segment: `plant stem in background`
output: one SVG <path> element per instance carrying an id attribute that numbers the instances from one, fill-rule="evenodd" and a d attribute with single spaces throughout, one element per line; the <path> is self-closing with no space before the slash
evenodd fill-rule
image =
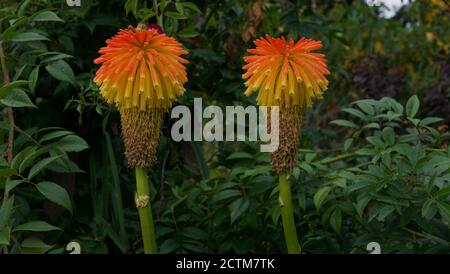
<path id="1" fill-rule="evenodd" d="M 153 0 L 153 4 L 155 9 L 155 13 L 157 20 L 157 24 L 162 28 L 160 29 L 164 30 L 163 19 L 163 14 L 158 12 L 158 4 L 157 0 Z"/>
<path id="2" fill-rule="evenodd" d="M 13 154 L 14 132 L 15 126 L 13 109 L 11 107 L 7 107 L 8 122 L 9 126 L 8 131 L 8 141 L 6 150 L 7 160 L 8 164 L 10 165 L 13 158 Z M 2 41 L 0 41 L 0 61 L 1 67 L 3 74 L 3 81 L 4 85 L 10 84 L 10 80 L 8 71 L 6 65 L 4 52 L 2 44 Z M 8 199 L 9 195 L 5 187 L 5 190 L 3 200 L 3 205 Z M 8 176 L 6 181 L 8 182 L 11 178 Z"/>
<path id="3" fill-rule="evenodd" d="M 285 239 L 289 255 L 290 254 L 300 254 L 301 249 L 298 241 L 294 217 L 290 185 L 289 181 L 286 176 L 286 173 L 279 173 L 279 196 L 281 211 L 282 220 Z"/>
<path id="4" fill-rule="evenodd" d="M 135 167 L 136 183 L 136 206 L 138 210 L 139 214 L 141 230 L 143 241 L 145 254 L 155 254 L 157 253 L 155 233 L 152 215 L 151 205 L 148 182 L 148 178 L 146 169 L 139 167 Z"/>

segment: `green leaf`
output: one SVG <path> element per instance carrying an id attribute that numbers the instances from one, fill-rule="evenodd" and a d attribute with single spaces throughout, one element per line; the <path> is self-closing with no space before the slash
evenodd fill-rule
<path id="1" fill-rule="evenodd" d="M 11 41 L 16 42 L 25 42 L 36 41 L 49 40 L 48 38 L 38 33 L 32 32 L 26 32 L 22 33 L 19 33 L 14 36 L 11 40 Z"/>
<path id="2" fill-rule="evenodd" d="M 395 134 L 394 130 L 390 127 L 387 127 L 383 129 L 382 134 L 383 138 L 387 144 L 392 145 L 395 143 Z"/>
<path id="3" fill-rule="evenodd" d="M 448 221 L 450 221 L 450 204 L 449 204 L 445 202 L 438 202 L 437 206 L 442 217 Z"/>
<path id="4" fill-rule="evenodd" d="M 198 36 L 199 34 L 195 29 L 191 28 L 186 28 L 182 30 L 177 33 L 178 36 L 183 37 L 190 38 Z"/>
<path id="5" fill-rule="evenodd" d="M 434 218 L 434 216 L 436 212 L 436 208 L 432 205 L 434 205 L 434 202 L 431 198 L 424 203 L 422 207 L 421 212 L 422 217 L 427 218 L 425 219 L 430 220 L 433 216 Z"/>
<path id="6" fill-rule="evenodd" d="M 28 96 L 23 90 L 15 88 L 16 89 L 13 89 L 9 92 L 6 95 L 3 99 L 0 99 L 0 103 L 1 103 L 6 106 L 13 107 L 32 107 L 36 108 L 36 107 L 32 102 Z"/>
<path id="7" fill-rule="evenodd" d="M 69 195 L 65 189 L 57 184 L 56 184 L 52 182 L 41 182 L 36 185 L 36 187 L 41 194 L 49 200 L 63 207 L 72 213 L 72 208 L 70 199 Z"/>
<path id="8" fill-rule="evenodd" d="M 81 137 L 74 135 L 67 135 L 62 138 L 56 143 L 59 148 L 66 152 L 78 152 L 89 148 L 89 147 L 86 141 L 84 141 Z"/>
<path id="9" fill-rule="evenodd" d="M 42 136 L 39 141 L 41 143 L 54 139 L 62 137 L 68 135 L 74 134 L 73 132 L 65 130 L 56 130 L 58 131 L 53 131 Z"/>
<path id="10" fill-rule="evenodd" d="M 76 86 L 75 77 L 71 67 L 63 60 L 59 60 L 52 63 L 51 63 L 45 67 L 46 69 L 50 74 L 52 76 L 56 79 L 62 81 L 68 82 Z"/>
<path id="11" fill-rule="evenodd" d="M 184 7 L 190 9 L 199 13 L 202 13 L 200 9 L 199 9 L 197 5 L 191 2 L 181 2 L 183 3 L 179 3 Z"/>
<path id="12" fill-rule="evenodd" d="M 406 105 L 406 113 L 407 117 L 412 118 L 414 118 L 418 111 L 420 104 L 419 100 L 417 96 L 418 95 L 412 95 L 414 96 L 410 97 Z"/>
<path id="13" fill-rule="evenodd" d="M 61 18 L 57 16 L 54 12 L 50 11 L 43 11 L 39 13 L 38 13 L 32 17 L 31 21 L 38 21 L 36 22 L 43 21 L 55 21 L 64 22 Z"/>
<path id="14" fill-rule="evenodd" d="M 203 230 L 202 230 L 196 227 L 187 227 L 182 230 L 182 233 L 185 237 L 196 240 L 204 240 L 208 239 L 209 236 L 210 235 Z"/>
<path id="15" fill-rule="evenodd" d="M 54 226 L 43 221 L 32 221 L 17 226 L 12 230 L 15 231 L 30 231 L 43 232 L 57 230 L 61 230 L 61 228 Z"/>
<path id="16" fill-rule="evenodd" d="M 358 214 L 360 218 L 362 218 L 364 211 L 364 210 L 371 199 L 372 198 L 367 196 L 358 200 L 356 204 L 354 204 L 355 207 Z"/>
<path id="17" fill-rule="evenodd" d="M 366 115 L 362 112 L 356 109 L 352 108 L 345 108 L 341 110 L 345 112 L 346 112 L 363 120 L 366 120 L 367 119 Z"/>
<path id="18" fill-rule="evenodd" d="M 238 159 L 252 159 L 255 157 L 251 154 L 246 152 L 236 152 L 232 153 L 229 157 L 228 155 L 227 160 Z"/>
<path id="19" fill-rule="evenodd" d="M 340 234 L 341 230 L 342 216 L 341 210 L 338 208 L 336 208 L 333 212 L 331 216 L 329 221 L 331 226 L 336 233 Z"/>
<path id="20" fill-rule="evenodd" d="M 354 140 L 353 138 L 348 138 L 344 143 L 344 147 L 343 145 L 344 151 L 348 151 L 348 150 L 352 144 Z"/>
<path id="21" fill-rule="evenodd" d="M 331 187 L 327 186 L 320 189 L 316 192 L 313 198 L 315 206 L 316 206 L 317 210 L 320 210 L 321 207 L 324 202 L 328 196 L 330 191 L 331 191 Z"/>
<path id="22" fill-rule="evenodd" d="M 138 4 L 138 0 L 128 0 L 125 4 L 126 16 L 130 11 L 135 15 L 137 14 Z"/>
<path id="23" fill-rule="evenodd" d="M 23 240 L 23 241 L 21 245 L 22 252 L 26 254 L 42 254 L 46 252 L 53 247 L 53 245 L 49 245 L 44 242 L 38 238 L 36 237 L 30 237 Z"/>
<path id="24" fill-rule="evenodd" d="M 7 177 L 12 175 L 16 175 L 17 174 L 17 170 L 13 168 L 9 168 L 7 167 L 5 168 L 1 168 L 0 171 L 0 177 Z"/>
<path id="25" fill-rule="evenodd" d="M 370 123 L 362 127 L 364 129 L 370 129 L 368 128 L 376 129 L 380 129 L 380 125 L 377 123 L 374 122 Z"/>
<path id="26" fill-rule="evenodd" d="M 177 12 L 173 12 L 169 11 L 170 12 L 166 12 L 165 15 L 172 18 L 177 19 L 187 19 L 188 17 L 184 15 Z"/>
<path id="27" fill-rule="evenodd" d="M 10 197 L 9 198 L 9 199 L 1 205 L 0 210 L 0 230 L 2 230 L 7 226 L 10 221 L 11 216 L 13 212 L 14 198 L 14 196 Z"/>
<path id="28" fill-rule="evenodd" d="M 10 237 L 11 231 L 9 227 L 7 226 L 2 229 L 0 229 L 0 246 L 5 245 L 10 245 Z"/>
<path id="29" fill-rule="evenodd" d="M 380 137 L 376 136 L 370 136 L 366 137 L 366 140 L 371 144 L 374 146 L 379 148 L 380 147 L 384 147 L 384 143 L 381 141 Z"/>
<path id="30" fill-rule="evenodd" d="M 211 201 L 212 203 L 216 203 L 222 200 L 242 195 L 241 191 L 234 189 L 228 189 L 221 191 L 213 196 Z"/>
<path id="31" fill-rule="evenodd" d="M 448 187 L 445 187 L 436 192 L 435 192 L 433 196 L 434 196 L 438 199 L 445 198 L 450 195 L 450 186 L 446 186 Z"/>
<path id="32" fill-rule="evenodd" d="M 436 123 L 442 121 L 443 121 L 443 119 L 438 117 L 428 117 L 426 118 L 425 118 L 419 122 L 419 126 L 426 126 L 430 124 Z"/>
<path id="33" fill-rule="evenodd" d="M 160 248 L 159 253 L 164 254 L 166 254 L 174 251 L 180 247 L 180 244 L 176 241 L 173 239 L 167 239 L 161 244 Z"/>
<path id="34" fill-rule="evenodd" d="M 249 200 L 243 198 L 239 198 L 231 203 L 229 206 L 231 223 L 233 223 L 249 208 L 250 202 Z"/>
<path id="35" fill-rule="evenodd" d="M 32 70 L 29 76 L 28 81 L 29 82 L 28 86 L 31 92 L 34 94 L 35 88 L 37 83 L 39 72 L 39 66 L 38 66 Z"/>
<path id="36" fill-rule="evenodd" d="M 37 147 L 35 146 L 28 146 L 16 154 L 11 162 L 11 167 L 15 169 L 18 169 L 23 159 L 30 153 L 36 150 Z"/>
<path id="37" fill-rule="evenodd" d="M 28 65 L 23 65 L 23 66 L 17 69 L 16 68 L 16 72 L 13 78 L 13 81 L 17 81 L 20 77 L 22 75 L 23 71 L 27 66 Z"/>
<path id="38" fill-rule="evenodd" d="M 359 100 L 361 101 L 357 101 L 356 103 L 360 109 L 361 109 L 366 113 L 370 115 L 374 115 L 375 113 L 375 111 L 373 107 L 369 102 L 370 101 L 364 100 Z"/>
<path id="39" fill-rule="evenodd" d="M 12 82 L 0 88 L 0 99 L 4 98 L 9 92 L 11 90 L 28 84 L 28 81 L 21 80 L 17 80 L 17 81 Z"/>
<path id="40" fill-rule="evenodd" d="M 332 124 L 333 124 L 345 127 L 348 127 L 358 129 L 359 127 L 358 125 L 353 122 L 346 120 L 334 120 L 329 123 Z"/>
<path id="41" fill-rule="evenodd" d="M 25 157 L 22 161 L 19 166 L 19 173 L 22 173 L 35 159 L 47 151 L 47 148 L 40 148 L 25 156 Z"/>
<path id="42" fill-rule="evenodd" d="M 42 64 L 48 63 L 63 59 L 70 58 L 75 58 L 71 55 L 57 52 L 53 52 L 50 57 L 44 58 L 39 62 Z M 44 55 L 48 55 L 50 54 L 46 54 Z M 40 57 L 43 55 L 39 56 Z"/>
<path id="43" fill-rule="evenodd" d="M 395 209 L 395 207 L 390 205 L 389 205 L 381 208 L 378 214 L 377 220 L 378 219 L 380 221 L 384 221 L 386 217 L 390 215 Z"/>
<path id="44" fill-rule="evenodd" d="M 5 188 L 5 192 L 9 193 L 10 191 L 20 184 L 24 182 L 24 180 L 22 179 L 18 180 L 11 180 L 7 182 L 6 183 Z"/>
<path id="45" fill-rule="evenodd" d="M 30 180 L 44 169 L 49 165 L 56 160 L 62 156 L 60 155 L 56 156 L 55 156 L 47 158 L 44 159 L 35 164 L 31 169 L 29 173 L 28 178 Z"/>

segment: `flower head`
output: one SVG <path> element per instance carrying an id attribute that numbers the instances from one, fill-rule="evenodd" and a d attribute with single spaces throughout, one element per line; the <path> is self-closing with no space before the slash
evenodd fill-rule
<path id="1" fill-rule="evenodd" d="M 288 41 L 284 38 L 273 38 L 266 34 L 267 37 L 255 40 L 256 48 L 247 50 L 251 55 L 244 57 L 244 61 L 247 63 L 243 68 L 246 72 L 242 77 L 247 80 L 245 84 L 249 88 L 244 92 L 248 96 L 259 90 L 257 101 L 258 105 L 270 106 L 291 107 L 296 106 L 303 107 L 312 105 L 312 97 L 321 98 L 322 92 L 327 89 L 328 81 L 324 76 L 330 73 L 326 66 L 326 60 L 323 54 L 311 52 L 322 48 L 321 42 L 310 39 L 302 38 L 296 43 L 292 38 Z"/>
<path id="2" fill-rule="evenodd" d="M 189 62 L 180 56 L 188 53 L 179 42 L 154 28 L 149 28 L 140 24 L 137 28 L 131 27 L 119 31 L 117 35 L 106 41 L 107 46 L 99 50 L 101 56 L 93 61 L 97 64 L 102 64 L 95 76 L 95 81 L 100 87 L 101 93 L 109 103 L 114 103 L 120 108 L 138 108 L 142 111 L 153 108 L 168 109 L 176 97 L 183 94 L 185 90 L 183 86 L 187 79 L 184 64 Z"/>

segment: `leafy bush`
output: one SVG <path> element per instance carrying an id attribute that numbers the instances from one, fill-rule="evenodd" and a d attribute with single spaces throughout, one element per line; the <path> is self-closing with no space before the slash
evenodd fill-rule
<path id="1" fill-rule="evenodd" d="M 0 52 L 2 57 L 0 95 L 0 149 L 5 154 L 0 157 L 0 251 L 16 253 L 63 253 L 69 241 L 79 241 L 83 253 L 139 253 L 143 251 L 134 197 L 133 177 L 124 160 L 119 118 L 115 109 L 104 102 L 92 80 L 97 67 L 91 61 L 98 56 L 98 49 L 120 28 L 139 23 L 163 23 L 166 32 L 180 40 L 189 51 L 188 82 L 185 95 L 177 102 L 191 107 L 194 97 L 202 97 L 205 105 L 254 104 L 254 98 L 243 96 L 241 59 L 252 40 L 264 34 L 297 38 L 304 36 L 323 41 L 330 70 L 330 89 L 324 94 L 325 98 L 305 114 L 298 164 L 290 176 L 300 243 L 305 253 L 367 253 L 366 245 L 373 241 L 380 243 L 382 253 L 426 253 L 449 252 L 450 227 L 450 171 L 448 91 L 449 12 L 443 1 L 414 1 L 403 6 L 392 19 L 380 17 L 380 7 L 369 6 L 360 1 L 255 1 L 233 0 L 209 1 L 160 1 L 157 13 L 151 1 L 83 0 L 81 7 L 68 7 L 65 1 L 21 1 L 3 0 L 0 4 Z M 172 120 L 165 118 L 159 147 L 158 162 L 152 169 L 149 181 L 160 253 L 284 253 L 286 249 L 280 225 L 280 211 L 275 178 L 271 172 L 268 154 L 259 152 L 259 144 L 251 142 L 238 143 L 174 142 L 169 137 Z"/>

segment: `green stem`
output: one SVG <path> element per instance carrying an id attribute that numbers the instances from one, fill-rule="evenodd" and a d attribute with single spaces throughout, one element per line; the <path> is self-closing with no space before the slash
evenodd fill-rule
<path id="1" fill-rule="evenodd" d="M 292 201 L 290 184 L 284 172 L 279 175 L 279 197 L 284 233 L 286 243 L 289 254 L 300 254 L 301 249 L 298 241 L 295 223 L 294 220 L 294 215 Z"/>
<path id="2" fill-rule="evenodd" d="M 162 11 L 161 9 L 161 14 L 159 13 L 158 8 L 158 4 L 157 0 L 153 0 L 153 4 L 155 9 L 155 13 L 157 20 L 157 24 L 162 28 L 160 29 L 164 30 L 163 20 L 163 16 Z"/>
<path id="3" fill-rule="evenodd" d="M 135 169 L 137 194 L 136 195 L 136 205 L 138 209 L 140 221 L 141 230 L 144 246 L 144 254 L 155 254 L 157 253 L 155 233 L 152 215 L 150 196 L 149 191 L 147 171 L 141 167 L 136 167 Z"/>

